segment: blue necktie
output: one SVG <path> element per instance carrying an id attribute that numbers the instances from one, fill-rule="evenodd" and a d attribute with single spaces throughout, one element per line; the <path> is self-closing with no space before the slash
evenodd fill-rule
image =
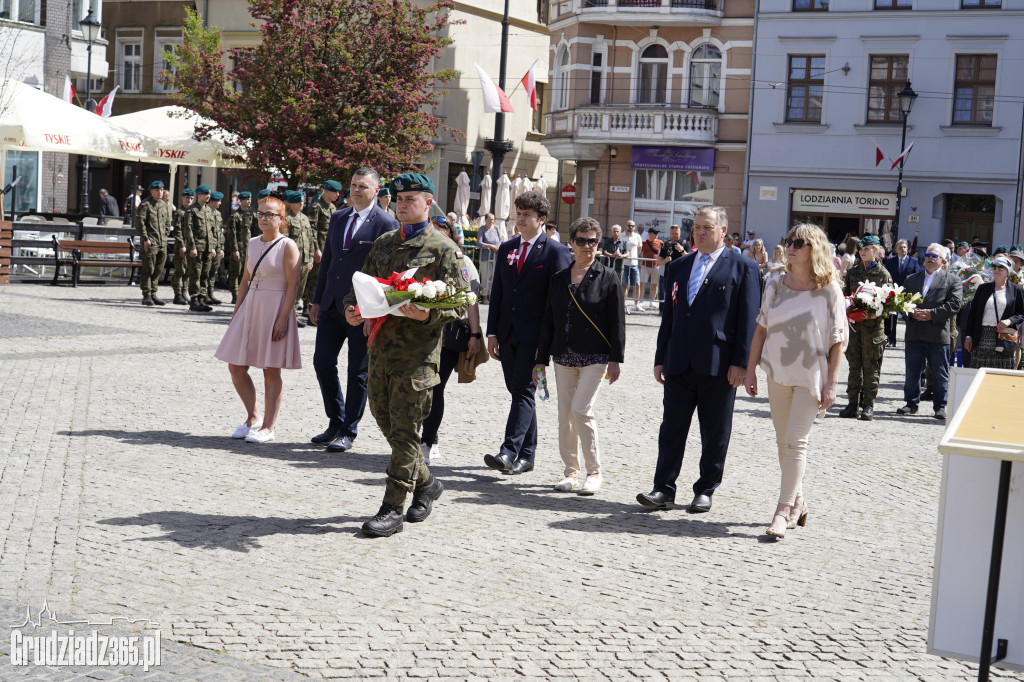
<path id="1" fill-rule="evenodd" d="M 689 279 L 687 292 L 688 304 L 692 305 L 701 283 L 703 279 L 711 257 L 709 254 L 705 254 L 700 257 L 699 263 L 694 266 Z"/>

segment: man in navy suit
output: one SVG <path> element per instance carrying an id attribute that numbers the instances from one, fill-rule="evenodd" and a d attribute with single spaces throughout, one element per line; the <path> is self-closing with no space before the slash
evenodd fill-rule
<path id="1" fill-rule="evenodd" d="M 911 275 L 922 270 L 922 266 L 915 254 L 908 254 L 909 246 L 907 240 L 901 239 L 896 242 L 892 254 L 884 260 L 884 266 L 893 278 L 894 285 L 903 286 L 906 279 Z M 887 338 L 887 346 L 896 347 L 897 323 L 897 314 L 888 315 L 884 322 L 885 331 Z"/>
<path id="2" fill-rule="evenodd" d="M 570 266 L 570 254 L 566 247 L 545 234 L 543 228 L 550 210 L 550 203 L 540 191 L 529 191 L 516 198 L 516 225 L 520 235 L 505 242 L 498 248 L 490 297 L 487 330 L 489 355 L 501 362 L 506 388 L 513 397 L 503 440 L 498 456 L 489 454 L 484 457 L 486 465 L 507 474 L 519 474 L 533 470 L 537 440 L 537 424 L 533 378 L 543 310 L 547 300 L 549 284 L 554 274 Z"/>
<path id="3" fill-rule="evenodd" d="M 311 439 L 314 444 L 326 444 L 328 452 L 344 452 L 351 448 L 366 406 L 368 361 L 366 333 L 363 326 L 353 327 L 345 319 L 343 300 L 351 289 L 353 273 L 361 269 L 374 241 L 381 235 L 399 227 L 395 217 L 378 206 L 376 199 L 380 180 L 377 171 L 366 167 L 357 170 L 351 179 L 348 206 L 332 214 L 320 264 L 320 271 L 309 316 L 311 323 L 318 327 L 313 362 L 329 423 L 325 431 Z M 347 385 L 347 402 L 342 392 L 337 365 L 342 345 L 348 340 Z"/>
<path id="4" fill-rule="evenodd" d="M 696 409 L 700 426 L 702 452 L 698 480 L 693 484 L 694 498 L 688 509 L 692 513 L 708 512 L 711 507 L 711 496 L 721 483 L 730 439 L 736 388 L 742 385 L 750 346 L 760 302 L 760 280 L 757 262 L 725 247 L 725 238 L 728 225 L 725 208 L 716 206 L 701 208 L 694 217 L 693 238 L 697 251 L 668 264 L 666 275 L 666 300 L 658 337 L 654 363 L 654 378 L 664 386 L 663 419 L 659 432 L 658 457 L 652 492 L 639 494 L 636 499 L 646 507 L 665 509 L 675 502 L 677 478 L 680 472 L 687 437 L 693 414 Z"/>

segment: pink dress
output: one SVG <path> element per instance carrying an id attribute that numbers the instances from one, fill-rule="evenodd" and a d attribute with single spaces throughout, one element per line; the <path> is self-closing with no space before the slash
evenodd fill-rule
<path id="1" fill-rule="evenodd" d="M 216 358 L 234 365 L 266 368 L 301 369 L 301 358 L 297 326 L 294 310 L 290 311 L 287 335 L 279 341 L 272 341 L 273 328 L 284 301 L 288 287 L 284 269 L 284 255 L 289 239 L 285 239 L 270 251 L 262 261 L 254 278 L 250 282 L 246 296 L 230 323 L 215 354 Z M 263 253 L 272 242 L 264 243 L 260 237 L 249 240 L 246 267 L 251 277 L 253 268 Z"/>

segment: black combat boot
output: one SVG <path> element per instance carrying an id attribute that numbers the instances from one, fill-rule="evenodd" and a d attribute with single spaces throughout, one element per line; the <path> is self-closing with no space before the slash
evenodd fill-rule
<path id="1" fill-rule="evenodd" d="M 232 305 L 237 304 L 237 292 L 233 292 L 232 295 L 231 299 L 231 303 Z"/>
<path id="2" fill-rule="evenodd" d="M 158 306 L 162 306 L 166 305 L 166 301 L 157 297 L 156 295 L 152 295 L 151 297 L 154 304 Z"/>
<path id="3" fill-rule="evenodd" d="M 221 301 L 215 298 L 212 294 L 206 296 L 204 300 L 207 305 L 220 305 Z"/>
<path id="4" fill-rule="evenodd" d="M 860 415 L 858 419 L 865 421 L 873 421 L 873 404 L 869 404 L 871 405 L 862 406 Z"/>
<path id="5" fill-rule="evenodd" d="M 857 394 L 853 394 L 849 396 L 849 404 L 839 412 L 839 417 L 844 418 L 857 418 L 859 413 L 859 393 Z"/>
<path id="6" fill-rule="evenodd" d="M 297 317 L 296 319 L 296 323 L 298 328 L 303 328 L 307 326 L 307 325 L 306 321 L 302 320 L 301 318 Z"/>
<path id="7" fill-rule="evenodd" d="M 443 484 L 432 475 L 426 484 L 416 487 L 412 502 L 406 514 L 406 520 L 413 523 L 424 521 L 431 514 L 433 502 L 439 498 L 444 490 Z"/>
<path id="8" fill-rule="evenodd" d="M 362 527 L 362 531 L 366 536 L 373 537 L 388 537 L 403 530 L 404 522 L 404 518 L 401 506 L 384 503 L 373 518 L 364 523 Z"/>
<path id="9" fill-rule="evenodd" d="M 174 297 L 172 302 L 177 305 L 189 305 L 188 299 L 183 295 L 179 293 L 175 293 Z"/>
<path id="10" fill-rule="evenodd" d="M 149 294 L 144 295 L 141 303 L 145 306 L 153 306 L 154 302 L 152 298 Z"/>

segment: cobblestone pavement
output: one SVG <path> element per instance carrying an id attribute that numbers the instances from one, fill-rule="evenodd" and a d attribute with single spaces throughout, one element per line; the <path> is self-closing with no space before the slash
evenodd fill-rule
<path id="1" fill-rule="evenodd" d="M 481 463 L 500 443 L 508 401 L 496 363 L 485 364 L 475 384 L 450 384 L 441 460 L 432 468 L 448 487 L 429 520 L 387 540 L 363 539 L 358 526 L 381 502 L 387 446 L 368 413 L 353 452 L 331 456 L 307 442 L 325 426 L 311 360 L 315 328 L 300 330 L 305 368 L 285 374 L 285 401 L 275 443 L 259 446 L 226 437 L 243 415 L 224 365 L 212 357 L 228 317 L 228 305 L 205 317 L 174 306 L 143 308 L 134 287 L 57 288 L 21 284 L 0 288 L 0 618 L 46 603 L 58 613 L 81 619 L 116 616 L 149 619 L 162 625 L 165 663 L 150 676 L 258 680 L 274 674 L 309 677 L 830 680 L 971 680 L 976 667 L 925 654 L 941 460 L 934 450 L 943 427 L 929 416 L 898 417 L 903 349 L 887 352 L 877 420 L 866 424 L 828 417 L 814 429 L 806 483 L 810 523 L 779 542 L 764 542 L 780 481 L 767 400 L 739 398 L 725 481 L 709 514 L 642 513 L 633 497 L 651 487 L 662 398 L 650 370 L 658 319 L 652 312 L 628 317 L 629 348 L 620 383 L 602 388 L 597 407 L 606 483 L 593 499 L 551 491 L 562 470 L 557 448 L 555 401 L 540 404 L 541 437 L 536 471 L 504 478 Z M 98 680 L 132 670 L 12 669 L 6 643 L 0 653 L 0 679 L 69 679 L 91 673 Z M 697 476 L 693 453 L 684 462 L 681 490 Z M 995 679 L 1023 679 L 1020 674 L 996 670 Z M 699 451 L 695 434 L 687 451 Z"/>

